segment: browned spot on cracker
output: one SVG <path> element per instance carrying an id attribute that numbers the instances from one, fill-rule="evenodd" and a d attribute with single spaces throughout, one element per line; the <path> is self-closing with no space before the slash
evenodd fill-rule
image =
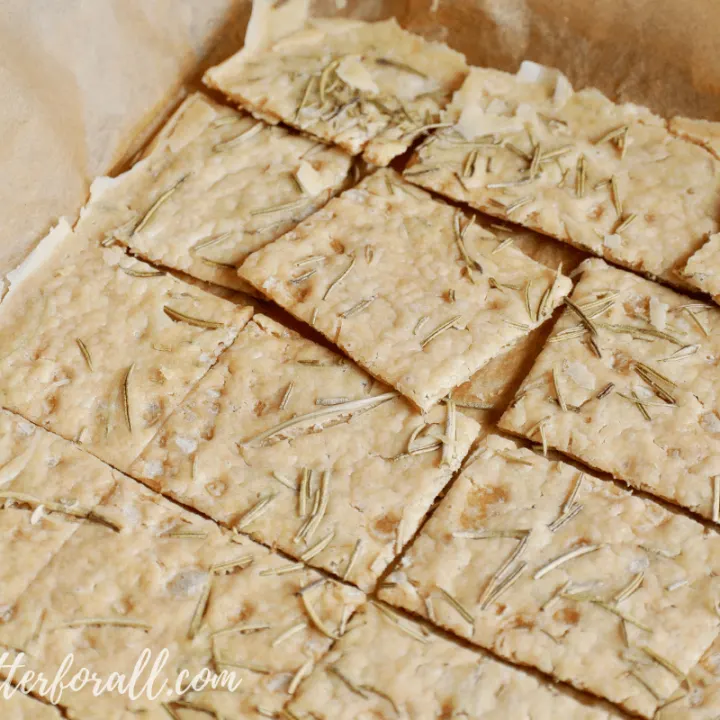
<path id="1" fill-rule="evenodd" d="M 460 521 L 461 527 L 465 529 L 471 528 L 477 526 L 479 522 L 487 517 L 488 511 L 488 507 L 499 502 L 506 502 L 508 499 L 508 493 L 507 489 L 499 486 L 490 486 L 486 487 L 474 488 L 468 495 L 465 509 L 463 511 Z"/>

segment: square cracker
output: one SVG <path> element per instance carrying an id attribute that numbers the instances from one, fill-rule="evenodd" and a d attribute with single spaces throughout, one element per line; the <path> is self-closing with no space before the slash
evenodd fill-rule
<path id="1" fill-rule="evenodd" d="M 320 207 L 345 184 L 353 162 L 343 151 L 328 147 L 281 127 L 272 127 L 247 115 L 216 103 L 199 93 L 184 101 L 154 143 L 149 155 L 116 179 L 102 178 L 94 181 L 87 223 L 101 227 L 108 242 L 115 238 L 145 259 L 233 289 L 248 290 L 248 286 L 237 276 L 236 268 L 248 254 L 278 237 Z"/>
<path id="2" fill-rule="evenodd" d="M 311 324 L 368 371 L 399 390 L 422 409 L 428 409 L 451 390 L 469 379 L 479 368 L 543 322 L 572 286 L 570 280 L 535 262 L 513 246 L 501 242 L 461 212 L 404 182 L 394 171 L 380 170 L 330 202 L 327 206 L 279 240 L 250 256 L 239 271 L 242 276 L 301 320 Z"/>
<path id="3" fill-rule="evenodd" d="M 538 440 L 630 484 L 717 521 L 720 492 L 715 478 L 720 476 L 720 428 L 717 363 L 720 356 L 720 309 L 687 298 L 659 285 L 596 260 L 588 261 L 571 297 L 593 327 L 596 337 L 570 308 L 565 311 L 512 404 L 500 420 L 501 428 Z M 593 341 L 601 357 L 591 347 Z"/>
<path id="4" fill-rule="evenodd" d="M 376 165 L 386 165 L 438 122 L 440 112 L 468 73 L 464 56 L 440 43 L 430 42 L 401 28 L 394 19 L 373 23 L 342 19 L 317 19 L 309 22 L 306 27 L 277 41 L 270 48 L 256 52 L 241 51 L 223 63 L 205 72 L 204 82 L 269 122 L 283 122 L 341 147 L 354 155 L 364 152 L 365 159 Z"/>
<path id="5" fill-rule="evenodd" d="M 352 720 L 375 717 L 407 717 L 416 720 L 435 720 L 439 717 L 472 718 L 476 720 L 532 718 L 536 720 L 607 720 L 622 717 L 599 701 L 577 698 L 566 688 L 560 689 L 546 684 L 525 671 L 505 664 L 484 653 L 463 648 L 381 605 L 370 603 L 361 608 L 350 623 L 348 631 L 324 658 L 311 677 L 303 684 L 288 708 L 300 720 Z"/>
<path id="6" fill-rule="evenodd" d="M 7 691 L 8 697 L 5 696 L 5 691 L 0 683 L 0 714 L 4 720 L 62 720 L 62 716 L 57 708 L 48 705 L 18 691 L 13 692 Z"/>
<path id="7" fill-rule="evenodd" d="M 0 619 L 8 612 L 16 600 L 81 524 L 87 522 L 102 522 L 102 518 L 91 511 L 112 490 L 119 473 L 62 438 L 45 431 L 8 411 L 0 411 L 0 558 Z"/>
<path id="8" fill-rule="evenodd" d="M 252 308 L 242 308 L 200 291 L 124 254 L 119 248 L 103 248 L 95 244 L 82 219 L 75 232 L 62 220 L 11 278 L 13 284 L 0 305 L 0 404 L 75 442 L 121 470 L 129 465 L 156 431 L 158 426 L 233 340 L 252 314 Z"/>
<path id="9" fill-rule="evenodd" d="M 236 692 L 208 690 L 184 695 L 182 701 L 226 717 L 251 717 L 259 706 L 277 713 L 288 699 L 288 686 L 301 667 L 306 672 L 327 651 L 352 612 L 364 597 L 360 591 L 328 581 L 312 570 L 302 567 L 292 574 L 276 574 L 288 561 L 246 538 L 231 536 L 213 524 L 177 507 L 126 477 L 100 509 L 121 528 L 119 532 L 97 524 L 82 526 L 16 603 L 9 621 L 0 626 L 0 646 L 25 652 L 25 667 L 52 677 L 67 654 L 74 653 L 74 670 L 84 667 L 105 679 L 113 672 L 130 675 L 143 650 L 150 649 L 152 666 L 162 649 L 168 648 L 168 660 L 153 688 L 156 692 L 163 680 L 173 684 L 156 700 L 108 692 L 95 699 L 89 686 L 78 692 L 66 691 L 60 701 L 71 717 L 86 720 L 128 720 L 141 712 L 143 717 L 168 718 L 163 702 L 184 717 L 174 683 L 180 671 L 187 668 L 191 678 L 204 668 L 234 671 L 242 683 Z M 144 671 L 136 688 L 141 688 L 149 673 Z M 302 596 L 298 592 L 312 584 Z"/>
<path id="10" fill-rule="evenodd" d="M 712 235 L 702 247 L 690 257 L 685 267 L 682 271 L 684 275 L 692 285 L 712 296 L 716 303 L 720 304 L 720 232 Z"/>
<path id="11" fill-rule="evenodd" d="M 573 92 L 566 78 L 556 71 L 526 62 L 517 75 L 481 68 L 474 68 L 444 117 L 454 126 L 440 130 L 418 152 L 404 175 L 413 182 L 484 211 L 540 231 L 626 267 L 682 287 L 689 285 L 678 272 L 690 255 L 702 245 L 708 234 L 717 231 L 720 200 L 720 168 L 716 158 L 699 146 L 669 132 L 665 121 L 639 106 L 614 104 L 594 88 Z"/>
<path id="12" fill-rule="evenodd" d="M 446 406 L 438 406 L 424 416 L 403 398 L 381 386 L 351 362 L 260 315 L 255 315 L 222 358 L 174 413 L 130 469 L 131 474 L 154 489 L 204 513 L 220 523 L 249 533 L 256 539 L 368 589 L 409 540 L 468 451 L 479 430 L 475 422 Z"/>
<path id="13" fill-rule="evenodd" d="M 720 583 L 717 566 L 720 536 L 698 523 L 606 481 L 582 473 L 568 463 L 550 461 L 497 435 L 489 435 L 443 500 L 381 592 L 381 599 L 427 616 L 456 633 L 515 662 L 530 665 L 648 718 L 671 696 L 717 634 L 719 622 L 715 609 Z"/>

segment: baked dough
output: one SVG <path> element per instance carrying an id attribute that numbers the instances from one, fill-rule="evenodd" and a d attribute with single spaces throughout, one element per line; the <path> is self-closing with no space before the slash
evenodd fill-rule
<path id="1" fill-rule="evenodd" d="M 83 447 L 120 470 L 127 467 L 156 432 L 158 426 L 216 360 L 252 315 L 252 308 L 239 307 L 180 282 L 165 273 L 127 256 L 119 247 L 100 247 L 86 225 L 88 215 L 74 232 L 63 220 L 10 279 L 13 284 L 0 305 L 0 404 Z"/>
<path id="2" fill-rule="evenodd" d="M 594 327 L 595 338 L 574 310 L 567 308 L 513 402 L 500 421 L 500 427 L 546 444 L 637 487 L 717 521 L 720 492 L 715 478 L 720 477 L 720 428 L 717 363 L 720 353 L 716 338 L 720 337 L 720 310 L 678 294 L 662 286 L 594 259 L 586 262 L 571 299 Z"/>
<path id="3" fill-rule="evenodd" d="M 287 690 L 296 672 L 311 660 L 313 665 L 330 647 L 335 636 L 364 597 L 360 591 L 326 580 L 306 567 L 288 575 L 274 572 L 287 565 L 287 560 L 241 536 L 232 536 L 210 522 L 179 508 L 126 477 L 98 509 L 120 527 L 119 531 L 97 524 L 82 525 L 16 603 L 9 620 L 0 626 L 0 647 L 24 651 L 27 668 L 52 676 L 68 653 L 74 653 L 75 670 L 85 667 L 106 679 L 113 672 L 130 674 L 143 649 L 151 649 L 153 662 L 164 647 L 170 651 L 169 660 L 159 679 L 172 682 L 182 668 L 193 676 L 202 669 L 234 670 L 243 683 L 235 692 L 209 690 L 184 696 L 181 700 L 227 717 L 252 717 L 258 706 L 277 713 L 289 697 Z M 138 716 L 156 718 L 170 717 L 162 702 L 177 710 L 175 694 L 151 700 L 145 695 L 137 699 L 112 691 L 93 698 L 90 686 L 78 692 L 66 691 L 61 702 L 74 720 L 129 720 Z M 297 592 L 312 584 L 301 596 Z"/>
<path id="4" fill-rule="evenodd" d="M 599 701 L 576 699 L 568 689 L 549 686 L 531 674 L 503 663 L 482 652 L 467 649 L 447 640 L 388 608 L 370 602 L 361 608 L 348 626 L 348 631 L 324 658 L 309 680 L 303 684 L 288 708 L 300 720 L 370 720 L 396 717 L 417 720 L 436 720 L 440 718 L 471 718 L 475 720 L 517 720 L 531 717 L 535 720 L 605 720 L 622 717 Z"/>
<path id="5" fill-rule="evenodd" d="M 476 423 L 445 404 L 423 416 L 411 404 L 379 384 L 351 362 L 260 315 L 255 315 L 234 343 L 165 424 L 131 468 L 130 473 L 154 489 L 256 539 L 368 589 L 409 540 L 466 455 L 479 430 Z"/>
<path id="6" fill-rule="evenodd" d="M 467 74 L 464 56 L 442 44 L 427 41 L 402 29 L 394 19 L 373 23 L 342 19 L 311 20 L 304 28 L 280 39 L 268 48 L 253 52 L 241 51 L 223 63 L 205 72 L 204 82 L 268 122 L 283 122 L 343 148 L 353 155 L 363 153 L 366 160 L 376 165 L 386 165 L 437 124 L 440 112 Z"/>
<path id="7" fill-rule="evenodd" d="M 488 435 L 416 540 L 380 593 L 380 598 L 423 615 L 476 644 L 517 663 L 531 665 L 551 675 L 611 701 L 648 719 L 669 698 L 717 635 L 720 621 L 715 609 L 720 582 L 717 572 L 720 536 L 692 520 L 561 461 L 551 461 L 500 436 Z"/>
<path id="8" fill-rule="evenodd" d="M 239 271 L 244 278 L 297 317 L 316 328 L 372 374 L 400 391 L 422 409 L 428 410 L 455 387 L 467 381 L 482 366 L 544 322 L 571 287 L 570 279 L 538 264 L 457 209 L 404 182 L 394 171 L 380 169 L 280 239 L 250 256 Z"/>
<path id="9" fill-rule="evenodd" d="M 631 269 L 681 287 L 689 285 L 679 272 L 689 256 L 719 227 L 717 209 L 720 202 L 720 169 L 717 159 L 701 147 L 669 132 L 663 119 L 634 104 L 616 105 L 594 88 L 574 92 L 565 77 L 557 71 L 525 62 L 517 75 L 484 68 L 474 68 L 443 118 L 453 126 L 439 130 L 417 153 L 405 172 L 406 179 L 494 215 L 533 228 Z"/>
<path id="10" fill-rule="evenodd" d="M 339 149 L 329 147 L 278 126 L 272 127 L 248 115 L 218 104 L 198 92 L 184 101 L 155 141 L 148 155 L 116 179 L 100 178 L 94 182 L 88 221 L 103 228 L 106 242 L 117 240 L 144 259 L 226 287 L 245 291 L 252 290 L 237 276 L 236 267 L 253 251 L 274 240 L 317 209 L 346 184 L 353 160 Z"/>

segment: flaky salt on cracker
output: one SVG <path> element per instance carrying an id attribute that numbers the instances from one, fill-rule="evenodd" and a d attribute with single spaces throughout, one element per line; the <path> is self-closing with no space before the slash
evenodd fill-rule
<path id="1" fill-rule="evenodd" d="M 254 316 L 231 347 L 170 418 L 131 468 L 130 473 L 156 490 L 204 513 L 217 521 L 368 589 L 410 538 L 467 453 L 478 431 L 476 423 L 460 414 L 452 404 L 438 406 L 423 417 L 409 402 L 375 381 L 349 361 L 260 315 Z"/>
<path id="2" fill-rule="evenodd" d="M 678 273 L 689 256 L 702 245 L 709 234 L 718 230 L 718 205 L 720 201 L 720 175 L 717 159 L 702 148 L 667 131 L 665 121 L 635 104 L 616 105 L 593 88 L 575 92 L 561 73 L 532 63 L 524 63 L 517 75 L 475 67 L 443 118 L 453 125 L 440 130 L 420 148 L 405 174 L 409 180 L 496 216 L 533 228 L 631 269 L 685 288 L 689 283 Z"/>
<path id="3" fill-rule="evenodd" d="M 303 684 L 288 708 L 298 719 L 337 720 L 377 717 L 410 717 L 416 720 L 435 720 L 439 717 L 465 717 L 481 720 L 530 717 L 545 720 L 603 720 L 622 717 L 599 702 L 585 698 L 577 699 L 567 690 L 548 686 L 526 672 L 498 661 L 489 655 L 461 647 L 441 637 L 384 605 L 369 603 L 361 608 L 348 626 L 348 631 L 325 657 L 308 681 Z"/>
<path id="4" fill-rule="evenodd" d="M 567 308 L 512 404 L 500 421 L 501 427 L 557 449 L 634 486 L 685 507 L 717 522 L 720 518 L 720 466 L 717 359 L 720 355 L 720 311 L 625 271 L 608 267 L 602 260 L 588 260 Z"/>
<path id="5" fill-rule="evenodd" d="M 107 522 L 102 516 L 94 513 L 94 508 L 114 486 L 118 473 L 92 456 L 83 452 L 66 440 L 45 431 L 8 411 L 0 411 L 0 558 L 0 617 L 4 617 L 20 595 L 74 532 L 85 522 Z"/>
<path id="6" fill-rule="evenodd" d="M 116 247 L 104 249 L 90 240 L 84 229 L 72 231 L 63 220 L 10 279 L 13 284 L 0 305 L 0 403 L 54 432 L 79 443 L 95 455 L 121 469 L 127 467 L 156 432 L 158 426 L 229 345 L 252 314 L 251 308 L 242 308 L 202 292 L 132 258 Z"/>
<path id="7" fill-rule="evenodd" d="M 206 72 L 204 81 L 253 113 L 271 122 L 283 122 L 343 148 L 353 155 L 363 153 L 365 159 L 377 165 L 386 165 L 430 129 L 437 126 L 441 110 L 466 76 L 467 68 L 463 55 L 442 44 L 427 41 L 402 29 L 394 19 L 373 23 L 342 19 L 310 20 L 305 27 L 278 40 L 269 47 L 253 52 L 242 50 L 230 59 Z"/>
<path id="8" fill-rule="evenodd" d="M 279 240 L 250 256 L 240 270 L 241 276 L 304 322 L 310 323 L 369 372 L 399 390 L 421 408 L 428 409 L 452 389 L 468 380 L 478 369 L 545 321 L 572 285 L 568 278 L 535 262 L 455 208 L 404 182 L 395 172 L 382 169 L 330 202 L 327 206 Z"/>
<path id="9" fill-rule="evenodd" d="M 532 666 L 648 718 L 676 691 L 682 680 L 717 635 L 719 621 L 715 608 L 720 582 L 716 576 L 720 536 L 694 521 L 559 461 L 552 462 L 501 437 L 490 435 L 441 503 L 381 593 L 382 599 L 422 614 L 458 634 L 513 661 Z"/>
<path id="10" fill-rule="evenodd" d="M 88 223 L 102 226 L 106 243 L 117 240 L 145 259 L 233 289 L 247 290 L 248 286 L 237 277 L 236 268 L 248 254 L 278 237 L 321 206 L 344 185 L 353 164 L 350 156 L 280 127 L 272 127 L 244 113 L 220 105 L 200 94 L 193 94 L 181 105 L 154 143 L 150 154 L 117 179 L 101 178 L 94 182 Z"/>
<path id="11" fill-rule="evenodd" d="M 183 668 L 193 677 L 204 668 L 234 672 L 243 683 L 235 693 L 221 690 L 187 694 L 181 699 L 172 692 L 153 700 L 143 694 L 139 699 L 111 691 L 93 698 L 91 685 L 78 692 L 67 691 L 61 700 L 72 716 L 89 720 L 132 717 L 134 712 L 160 719 L 168 708 L 183 716 L 186 705 L 228 717 L 251 717 L 259 707 L 276 714 L 288 699 L 291 685 L 302 668 L 303 678 L 341 632 L 363 596 L 359 591 L 326 580 L 307 568 L 288 574 L 277 573 L 288 561 L 245 538 L 233 538 L 215 525 L 175 506 L 128 479 L 100 507 L 120 524 L 120 531 L 94 524 L 81 526 L 15 605 L 11 619 L 0 627 L 0 646 L 24 651 L 26 667 L 52 676 L 68 653 L 74 653 L 75 668 L 85 667 L 106 679 L 112 672 L 129 675 L 145 647 L 152 652 L 151 666 L 164 647 L 170 656 L 154 687 L 166 680 L 172 683 Z M 149 671 L 149 666 L 141 676 L 140 688 Z"/>

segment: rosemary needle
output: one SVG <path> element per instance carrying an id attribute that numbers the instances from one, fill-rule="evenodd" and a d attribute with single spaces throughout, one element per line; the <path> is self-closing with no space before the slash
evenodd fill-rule
<path id="1" fill-rule="evenodd" d="M 131 412 L 129 396 L 129 384 L 131 376 L 135 363 L 132 363 L 127 370 L 123 381 L 122 390 L 122 395 L 124 415 L 128 430 L 132 433 L 132 427 Z"/>
<path id="2" fill-rule="evenodd" d="M 221 322 L 207 320 L 189 315 L 174 309 L 169 306 L 164 306 L 163 309 L 164 313 L 173 320 L 177 322 L 183 322 L 198 327 L 206 329 L 217 329 L 225 326 L 225 324 Z"/>
<path id="3" fill-rule="evenodd" d="M 76 338 L 76 342 L 82 354 L 88 368 L 92 373 L 93 367 L 92 358 L 88 349 L 86 345 L 80 338 Z"/>

